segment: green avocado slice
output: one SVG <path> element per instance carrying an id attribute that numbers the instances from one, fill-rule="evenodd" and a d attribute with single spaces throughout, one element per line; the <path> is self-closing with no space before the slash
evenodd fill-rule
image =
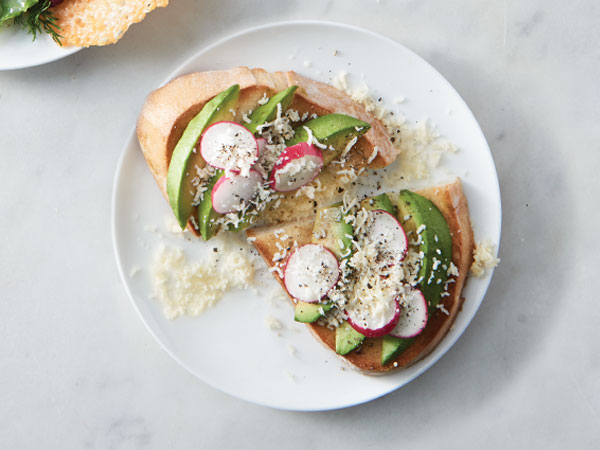
<path id="1" fill-rule="evenodd" d="M 360 333 L 350 326 L 350 324 L 345 320 L 341 325 L 337 327 L 336 332 L 336 353 L 341 355 L 345 355 L 356 349 L 365 340 L 365 336 Z"/>
<path id="2" fill-rule="evenodd" d="M 272 96 L 267 103 L 256 108 L 250 115 L 250 123 L 244 125 L 254 134 L 256 134 L 257 128 L 259 126 L 274 119 L 277 112 L 277 105 L 281 103 L 282 112 L 286 111 L 294 98 L 294 94 L 297 89 L 297 86 L 291 86 L 286 89 Z"/>
<path id="3" fill-rule="evenodd" d="M 198 207 L 198 225 L 200 233 L 204 241 L 208 241 L 216 233 L 217 229 L 216 219 L 220 216 L 212 207 L 211 191 L 216 183 L 225 173 L 223 170 L 217 170 L 217 172 L 212 176 L 208 182 L 201 201 Z"/>
<path id="4" fill-rule="evenodd" d="M 388 335 L 384 336 L 382 341 L 381 360 L 381 364 L 385 365 L 392 361 L 396 356 L 400 354 L 408 348 L 414 342 L 414 338 L 403 339 L 395 337 Z"/>
<path id="5" fill-rule="evenodd" d="M 361 206 L 367 210 L 383 210 L 395 216 L 396 212 L 396 208 L 392 203 L 387 194 L 384 193 L 377 196 L 371 198 L 365 199 L 361 202 Z"/>
<path id="6" fill-rule="evenodd" d="M 298 322 L 305 323 L 312 323 L 316 321 L 332 308 L 333 305 L 330 303 L 314 303 L 298 302 L 295 306 L 294 320 Z"/>
<path id="7" fill-rule="evenodd" d="M 419 272 L 420 283 L 419 287 L 428 303 L 428 310 L 429 316 L 433 314 L 444 290 L 444 285 L 448 278 L 447 269 L 451 261 L 452 253 L 452 239 L 447 222 L 439 210 L 431 201 L 420 195 L 408 190 L 401 190 L 398 199 L 398 217 L 407 233 L 411 231 L 415 233 L 420 229 L 421 243 L 418 250 L 424 253 L 423 263 Z M 410 346 L 415 338 L 403 339 L 390 336 L 386 336 L 383 341 L 382 348 L 382 365 L 386 364 Z"/>
<path id="8" fill-rule="evenodd" d="M 424 258 L 422 266 L 419 272 L 419 276 L 422 280 L 419 286 L 429 305 L 429 313 L 432 314 L 440 300 L 448 277 L 447 271 L 452 257 L 452 239 L 447 222 L 437 207 L 429 200 L 422 196 L 408 190 L 402 190 L 399 195 L 398 204 L 399 211 L 398 216 L 406 232 L 420 230 L 421 242 L 419 250 L 424 252 Z"/>
<path id="9" fill-rule="evenodd" d="M 288 147 L 308 140 L 308 133 L 304 127 L 308 127 L 311 131 L 314 137 L 321 143 L 328 146 L 332 146 L 335 150 L 323 149 L 323 160 L 325 166 L 342 153 L 346 146 L 354 137 L 358 138 L 368 131 L 371 127 L 368 123 L 347 115 L 335 113 L 321 116 L 310 120 L 303 125 L 295 130 L 295 136 L 285 143 Z"/>
<path id="10" fill-rule="evenodd" d="M 205 164 L 199 152 L 195 150 L 198 140 L 205 129 L 211 124 L 225 120 L 230 120 L 234 117 L 232 112 L 237 104 L 240 89 L 237 84 L 222 92 L 206 103 L 200 112 L 189 122 L 177 144 L 173 152 L 167 174 L 167 192 L 170 204 L 178 222 L 184 230 L 193 210 L 193 201 L 195 194 L 195 187 L 191 184 L 194 177 L 194 167 L 197 165 L 201 167 Z"/>

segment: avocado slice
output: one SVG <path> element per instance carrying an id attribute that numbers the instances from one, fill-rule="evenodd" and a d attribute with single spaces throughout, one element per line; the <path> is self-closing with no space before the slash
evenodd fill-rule
<path id="1" fill-rule="evenodd" d="M 200 112 L 189 122 L 177 144 L 173 152 L 167 174 L 167 193 L 171 207 L 181 228 L 185 229 L 193 210 L 193 201 L 195 190 L 191 182 L 194 177 L 194 165 L 204 166 L 204 162 L 198 151 L 194 151 L 201 135 L 206 128 L 213 123 L 225 120 L 231 120 L 233 116 L 232 110 L 236 108 L 240 90 L 237 84 L 222 92 L 206 103 Z"/>
<path id="2" fill-rule="evenodd" d="M 352 249 L 351 238 L 353 231 L 352 226 L 343 220 L 343 211 L 341 203 L 337 203 L 328 207 L 323 207 L 318 209 L 312 236 L 312 243 L 320 244 L 332 251 L 339 260 L 350 256 L 348 249 Z M 333 307 L 332 303 L 311 303 L 297 302 L 295 308 L 295 314 L 294 319 L 299 322 L 308 323 L 313 323 Z"/>
<path id="3" fill-rule="evenodd" d="M 423 262 L 418 276 L 423 280 L 418 284 L 428 304 L 428 313 L 432 315 L 441 298 L 448 276 L 447 269 L 451 261 L 452 253 L 452 239 L 447 222 L 439 210 L 431 201 L 420 195 L 408 190 L 401 190 L 398 199 L 398 217 L 407 233 L 411 231 L 415 233 L 421 228 L 421 242 L 418 249 L 424 253 Z M 414 338 L 405 339 L 387 336 L 383 339 L 382 350 L 382 364 L 386 364 L 412 344 Z"/>
<path id="4" fill-rule="evenodd" d="M 297 86 L 291 86 L 286 89 L 272 96 L 267 103 L 256 108 L 249 117 L 251 122 L 247 124 L 243 124 L 255 135 L 258 126 L 274 119 L 277 112 L 277 105 L 280 104 L 283 112 L 287 110 L 293 99 L 295 91 L 297 90 Z"/>
<path id="5" fill-rule="evenodd" d="M 384 193 L 377 196 L 371 198 L 365 199 L 361 201 L 361 206 L 367 210 L 383 210 L 391 214 L 396 215 L 396 209 L 389 198 L 387 194 Z"/>
<path id="6" fill-rule="evenodd" d="M 355 137 L 359 138 L 371 128 L 369 124 L 353 117 L 342 114 L 334 113 L 321 116 L 310 120 L 295 130 L 295 136 L 285 143 L 288 147 L 308 140 L 308 133 L 304 127 L 308 127 L 312 132 L 313 136 L 321 143 L 328 146 L 332 146 L 335 150 L 324 150 L 323 153 L 324 166 L 341 154 L 348 143 Z"/>
<path id="7" fill-rule="evenodd" d="M 330 303 L 312 303 L 298 302 L 295 307 L 295 311 L 294 320 L 298 322 L 305 323 L 312 323 L 316 321 L 332 308 L 333 305 Z"/>
<path id="8" fill-rule="evenodd" d="M 217 228 L 216 220 L 220 215 L 212 207 L 211 191 L 216 183 L 225 173 L 224 171 L 219 169 L 209 180 L 206 186 L 208 188 L 204 191 L 202 199 L 198 207 L 198 225 L 201 236 L 206 241 L 216 234 Z"/>
<path id="9" fill-rule="evenodd" d="M 355 330 L 350 325 L 346 320 L 341 325 L 337 327 L 336 332 L 336 353 L 341 355 L 345 355 L 349 353 L 358 347 L 364 340 L 365 336 Z"/>
<path id="10" fill-rule="evenodd" d="M 447 222 L 437 207 L 429 200 L 422 196 L 408 190 L 402 190 L 399 195 L 398 204 L 399 211 L 398 216 L 406 232 L 422 229 L 420 233 L 422 242 L 418 248 L 425 254 L 422 266 L 418 276 L 424 280 L 419 283 L 420 288 L 428 303 L 430 315 L 434 312 L 444 290 L 444 285 L 448 277 L 447 272 L 452 256 L 452 239 Z"/>
<path id="11" fill-rule="evenodd" d="M 407 349 L 413 343 L 415 338 L 403 339 L 387 335 L 382 338 L 381 360 L 381 364 L 384 365 L 388 364 L 391 361 L 398 355 Z"/>

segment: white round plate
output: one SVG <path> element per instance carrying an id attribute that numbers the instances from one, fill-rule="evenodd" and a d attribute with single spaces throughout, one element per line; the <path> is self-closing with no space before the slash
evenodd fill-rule
<path id="1" fill-rule="evenodd" d="M 384 377 L 368 377 L 344 367 L 334 354 L 317 342 L 303 325 L 294 322 L 291 305 L 282 301 L 277 308 L 263 296 L 244 291 L 230 293 L 214 307 L 196 318 L 185 317 L 170 321 L 164 318 L 159 302 L 149 297 L 152 290 L 148 268 L 151 264 L 155 244 L 169 232 L 156 231 L 153 226 L 163 227 L 170 210 L 147 168 L 136 138 L 132 132 L 117 169 L 113 197 L 113 237 L 117 261 L 122 278 L 135 307 L 150 331 L 167 352 L 189 371 L 208 384 L 229 394 L 258 404 L 289 410 L 325 410 L 351 406 L 377 398 L 408 383 L 435 363 L 454 343 L 466 328 L 481 303 L 491 277 L 470 280 L 464 292 L 466 300 L 452 330 L 429 356 L 408 369 Z M 294 70 L 313 78 L 327 82 L 332 75 L 346 69 L 359 82 L 363 74 L 375 97 L 381 96 L 391 103 L 399 96 L 406 96 L 406 101 L 399 106 L 409 119 L 418 120 L 428 116 L 437 126 L 438 130 L 461 149 L 444 164 L 462 178 L 471 210 L 476 240 L 485 238 L 499 243 L 501 215 L 498 179 L 488 145 L 474 117 L 460 96 L 440 74 L 421 58 L 394 41 L 356 27 L 326 22 L 288 22 L 262 26 L 233 35 L 203 50 L 169 75 L 167 80 L 186 73 L 244 65 L 272 70 Z M 277 317 L 284 326 L 278 333 L 264 323 L 267 316 Z M 184 242 L 189 256 L 203 244 Z M 142 271 L 132 276 L 138 265 Z M 293 355 L 289 345 L 298 350 Z"/>
<path id="2" fill-rule="evenodd" d="M 36 40 L 32 42 L 32 37 L 21 27 L 2 25 L 0 28 L 0 70 L 7 70 L 18 69 L 40 65 L 65 57 L 80 50 L 78 47 L 61 47 L 54 42 L 49 35 L 44 33 L 37 36 Z"/>

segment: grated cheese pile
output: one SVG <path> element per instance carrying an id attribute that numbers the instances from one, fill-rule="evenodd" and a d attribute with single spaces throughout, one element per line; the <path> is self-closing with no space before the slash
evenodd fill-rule
<path id="1" fill-rule="evenodd" d="M 401 184 L 415 180 L 423 180 L 430 177 L 432 170 L 438 167 L 443 155 L 456 152 L 456 147 L 448 140 L 442 137 L 426 119 L 414 124 L 408 123 L 403 115 L 386 108 L 381 102 L 381 98 L 376 101 L 370 94 L 370 89 L 364 81 L 356 88 L 349 87 L 347 79 L 347 72 L 343 71 L 332 82 L 333 86 L 349 95 L 354 101 L 362 105 L 383 123 L 395 147 L 399 150 L 399 154 L 395 162 L 386 169 L 387 174 L 386 181 L 389 186 L 397 187 Z"/>
<path id="2" fill-rule="evenodd" d="M 196 316 L 219 301 L 228 290 L 235 288 L 247 289 L 253 282 L 255 269 L 247 251 L 227 251 L 209 252 L 207 256 L 200 261 L 188 261 L 182 249 L 163 246 L 156 253 L 152 269 L 152 280 L 154 291 L 154 296 L 162 303 L 165 316 L 170 320 L 182 315 Z"/>
<path id="3" fill-rule="evenodd" d="M 496 256 L 496 246 L 490 241 L 483 241 L 476 243 L 473 253 L 473 261 L 470 270 L 473 275 L 479 277 L 483 276 L 487 270 L 494 268 L 500 261 Z"/>

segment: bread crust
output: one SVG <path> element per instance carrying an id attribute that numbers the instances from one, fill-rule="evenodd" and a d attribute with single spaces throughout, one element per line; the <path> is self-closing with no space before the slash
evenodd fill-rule
<path id="1" fill-rule="evenodd" d="M 167 173 L 172 153 L 186 126 L 208 101 L 233 84 L 240 84 L 240 95 L 235 117 L 240 117 L 257 106 L 259 100 L 264 94 L 270 96 L 293 85 L 298 85 L 291 108 L 297 110 L 301 115 L 305 113 L 321 115 L 335 112 L 351 115 L 371 124 L 372 128 L 360 138 L 349 154 L 349 166 L 357 171 L 364 167 L 382 167 L 394 161 L 399 152 L 391 143 L 381 122 L 345 94 L 326 84 L 305 77 L 293 72 L 269 72 L 259 68 L 236 67 L 228 70 L 193 73 L 176 78 L 148 95 L 139 115 L 136 132 L 143 153 L 151 172 L 164 196 L 168 199 L 166 188 Z M 287 221 L 310 215 L 313 203 L 296 198 L 291 194 L 282 200 L 281 215 L 271 211 L 266 220 L 271 222 Z M 331 178 L 326 182 L 331 184 L 336 175 L 325 171 L 323 178 Z M 378 150 L 377 157 L 368 164 L 376 146 Z M 320 201 L 336 201 L 330 196 L 324 196 Z M 189 229 L 197 234 L 193 226 L 189 225 Z M 286 202 L 290 204 L 288 210 L 284 208 Z M 284 211 L 293 211 L 290 215 Z"/>
<path id="2" fill-rule="evenodd" d="M 428 355 L 432 351 L 448 332 L 461 308 L 463 301 L 461 294 L 472 259 L 473 245 L 473 234 L 470 222 L 467 200 L 463 192 L 460 180 L 456 179 L 454 183 L 416 191 L 421 195 L 429 199 L 438 207 L 448 224 L 452 238 L 452 260 L 459 272 L 456 282 L 449 285 L 448 291 L 450 295 L 442 298 L 441 303 L 448 312 L 447 316 L 440 308 L 430 317 L 427 327 L 415 340 L 411 346 L 384 367 L 381 363 L 381 352 L 382 338 L 366 338 L 360 348 L 344 356 L 337 355 L 365 374 L 374 375 L 381 375 L 407 367 Z M 247 235 L 253 239 L 253 244 L 270 268 L 274 266 L 273 257 L 277 251 L 276 242 L 288 249 L 295 243 L 302 245 L 310 242 L 314 221 L 311 217 L 299 221 L 248 230 Z M 306 324 L 316 338 L 335 353 L 335 331 L 319 324 Z M 284 242 L 274 236 L 274 232 L 280 229 L 284 230 L 278 236 L 290 236 Z M 275 271 L 273 273 L 285 289 L 282 278 Z"/>

